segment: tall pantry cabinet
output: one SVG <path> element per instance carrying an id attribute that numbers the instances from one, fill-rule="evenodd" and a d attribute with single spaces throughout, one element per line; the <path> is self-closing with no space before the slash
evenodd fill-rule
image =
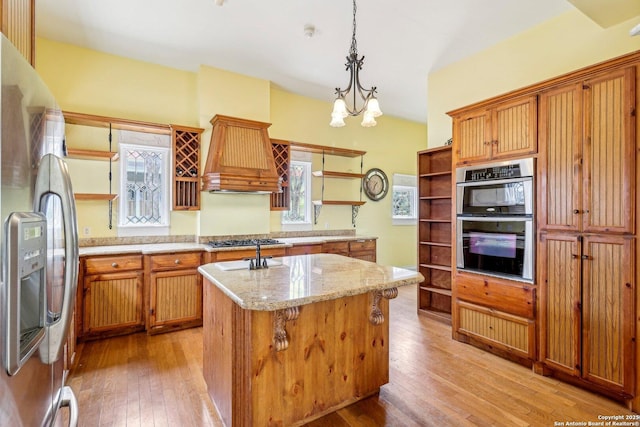
<path id="1" fill-rule="evenodd" d="M 453 270 L 452 287 L 452 321 L 454 338 L 466 341 L 465 334 L 473 338 L 482 338 L 482 348 L 509 358 L 522 349 L 506 346 L 492 335 L 504 330 L 495 323 L 476 321 L 466 328 L 460 314 L 470 305 L 486 308 L 487 318 L 501 311 L 514 315 L 510 310 L 529 307 L 531 311 L 519 313 L 520 319 L 530 322 L 528 351 L 517 361 L 533 366 L 535 372 L 555 377 L 624 402 L 640 414 L 640 348 L 635 335 L 640 331 L 640 293 L 637 288 L 640 278 L 640 256 L 636 240 L 640 227 L 638 190 L 640 186 L 640 143 L 640 122 L 636 118 L 640 104 L 640 50 L 449 112 L 453 120 L 453 165 L 482 164 L 496 157 L 524 157 L 530 155 L 536 158 L 536 258 L 535 282 L 527 285 L 530 295 L 514 305 L 506 296 L 524 285 L 502 279 L 500 292 L 496 292 L 497 279 Z M 513 152 L 504 151 L 506 146 L 514 148 Z M 457 249 L 453 240 L 452 253 Z"/>
<path id="2" fill-rule="evenodd" d="M 542 370 L 551 370 L 588 383 L 601 391 L 623 399 L 632 399 L 635 389 L 634 380 L 635 362 L 634 285 L 635 241 L 634 237 L 635 187 L 635 71 L 632 66 L 591 76 L 583 80 L 550 89 L 540 94 L 538 179 L 539 189 L 538 211 L 539 237 L 538 282 L 539 286 L 540 360 Z"/>

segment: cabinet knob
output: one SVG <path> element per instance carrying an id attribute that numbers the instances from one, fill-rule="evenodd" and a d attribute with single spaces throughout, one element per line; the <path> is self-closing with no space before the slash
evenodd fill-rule
<path id="1" fill-rule="evenodd" d="M 110 265 L 114 268 L 117 268 L 118 266 L 119 265 L 115 262 L 114 262 Z"/>
<path id="2" fill-rule="evenodd" d="M 575 214 L 579 214 L 580 212 L 580 210 L 576 209 L 574 209 L 573 212 Z"/>
<path id="3" fill-rule="evenodd" d="M 575 254 L 573 254 L 571 255 L 573 259 L 575 259 L 579 258 L 579 256 Z"/>
<path id="4" fill-rule="evenodd" d="M 584 260 L 587 260 L 591 258 L 587 255 L 583 255 L 580 257 Z"/>
<path id="5" fill-rule="evenodd" d="M 181 263 L 182 262 L 178 259 L 177 259 L 173 262 L 177 265 Z"/>

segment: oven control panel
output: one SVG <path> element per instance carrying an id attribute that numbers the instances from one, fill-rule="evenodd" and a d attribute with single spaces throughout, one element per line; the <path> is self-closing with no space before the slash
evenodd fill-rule
<path id="1" fill-rule="evenodd" d="M 517 178 L 522 176 L 520 165 L 516 164 L 507 165 L 485 168 L 475 169 L 466 171 L 465 177 L 465 181 L 480 181 L 513 178 Z"/>

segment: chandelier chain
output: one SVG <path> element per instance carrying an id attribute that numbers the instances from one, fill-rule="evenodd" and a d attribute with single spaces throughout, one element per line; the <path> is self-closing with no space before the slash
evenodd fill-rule
<path id="1" fill-rule="evenodd" d="M 357 12 L 356 0 L 353 0 L 353 25 L 352 38 L 350 50 L 350 55 L 356 55 L 357 57 L 357 51 L 356 30 L 356 10 Z"/>

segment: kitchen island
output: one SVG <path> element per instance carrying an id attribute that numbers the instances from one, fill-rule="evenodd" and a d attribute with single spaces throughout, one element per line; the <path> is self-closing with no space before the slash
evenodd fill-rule
<path id="1" fill-rule="evenodd" d="M 419 283 L 423 278 L 419 273 L 333 254 L 312 254 L 271 259 L 269 268 L 253 270 L 226 262 L 203 265 L 198 270 L 204 277 L 203 371 L 209 394 L 225 424 L 229 426 L 301 425 L 378 392 L 380 387 L 388 382 L 389 348 L 388 300 L 397 296 L 397 287 Z"/>

